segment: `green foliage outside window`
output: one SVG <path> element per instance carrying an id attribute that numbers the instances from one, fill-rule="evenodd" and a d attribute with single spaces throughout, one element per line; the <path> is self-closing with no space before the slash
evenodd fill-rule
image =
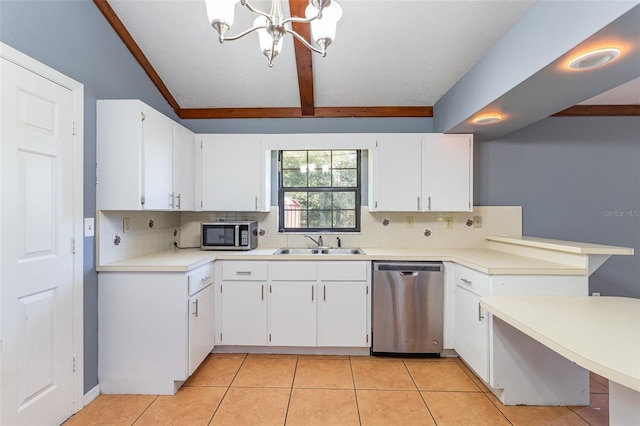
<path id="1" fill-rule="evenodd" d="M 279 215 L 280 231 L 332 231 L 339 232 L 360 231 L 360 150 L 301 150 L 299 151 L 279 151 Z"/>

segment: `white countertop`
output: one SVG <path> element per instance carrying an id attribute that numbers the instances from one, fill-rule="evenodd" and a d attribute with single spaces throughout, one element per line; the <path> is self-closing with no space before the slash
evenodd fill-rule
<path id="1" fill-rule="evenodd" d="M 569 253 L 586 254 L 623 255 L 634 255 L 634 249 L 630 248 L 588 243 L 566 241 L 526 236 L 485 236 L 487 240 L 522 246 L 532 247 Z"/>
<path id="2" fill-rule="evenodd" d="M 213 260 L 286 260 L 290 261 L 315 260 L 383 260 L 426 261 L 451 261 L 488 274 L 525 275 L 586 275 L 586 269 L 566 265 L 487 249 L 398 249 L 362 248 L 366 255 L 273 255 L 277 248 L 246 251 L 204 251 L 197 249 L 176 249 L 138 257 L 95 267 L 99 272 L 114 271 L 142 272 L 147 271 L 188 271 Z"/>
<path id="3" fill-rule="evenodd" d="M 286 260 L 290 261 L 313 260 L 370 260 L 423 261 L 450 261 L 487 274 L 502 275 L 588 275 L 588 268 L 511 253 L 507 251 L 475 248 L 433 248 L 415 249 L 369 248 L 363 247 L 364 255 L 330 255 L 326 254 L 294 255 L 275 255 L 276 248 L 261 248 L 248 251 L 203 251 L 199 249 L 175 249 L 97 266 L 96 270 L 100 272 L 111 271 L 131 272 L 158 271 L 174 271 L 181 272 L 188 271 L 213 260 Z M 487 240 L 534 247 L 546 250 L 562 251 L 585 255 L 598 254 L 607 254 L 632 255 L 634 251 L 630 248 L 544 239 L 532 237 L 510 236 L 486 236 Z"/>
<path id="4" fill-rule="evenodd" d="M 483 296 L 480 304 L 494 315 L 568 359 L 585 368 L 624 386 L 640 392 L 640 299 L 616 297 L 563 296 Z"/>

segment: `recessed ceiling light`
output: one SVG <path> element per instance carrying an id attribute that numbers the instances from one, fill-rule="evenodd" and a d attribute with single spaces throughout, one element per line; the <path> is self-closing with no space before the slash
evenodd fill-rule
<path id="1" fill-rule="evenodd" d="M 600 49 L 585 53 L 573 59 L 569 63 L 569 68 L 577 70 L 588 69 L 600 66 L 615 60 L 621 53 L 619 49 L 615 48 L 607 48 L 605 49 Z"/>
<path id="2" fill-rule="evenodd" d="M 483 125 L 491 124 L 496 123 L 502 120 L 503 118 L 504 117 L 500 114 L 486 114 L 475 117 L 472 121 L 474 124 Z"/>

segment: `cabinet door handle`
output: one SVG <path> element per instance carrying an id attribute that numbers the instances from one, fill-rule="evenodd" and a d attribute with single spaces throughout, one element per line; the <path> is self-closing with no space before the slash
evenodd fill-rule
<path id="1" fill-rule="evenodd" d="M 323 288 L 323 300 L 326 301 L 326 285 L 324 285 Z"/>
<path id="2" fill-rule="evenodd" d="M 311 295 L 311 300 L 314 301 L 314 286 L 312 286 L 311 289 L 312 290 Z"/>
<path id="3" fill-rule="evenodd" d="M 178 194 L 177 196 L 176 194 L 177 204 L 176 208 L 179 209 L 181 208 L 181 194 Z"/>
<path id="4" fill-rule="evenodd" d="M 464 278 L 460 278 L 460 280 L 464 283 L 468 285 L 471 285 L 472 283 L 472 281 Z"/>
<path id="5" fill-rule="evenodd" d="M 236 271 L 236 275 L 245 276 L 249 276 L 253 273 L 250 271 Z"/>
<path id="6" fill-rule="evenodd" d="M 170 193 L 169 195 L 168 193 L 169 201 L 169 206 L 170 208 L 174 208 L 174 193 Z"/>
<path id="7" fill-rule="evenodd" d="M 428 210 L 431 211 L 431 196 L 428 196 Z"/>
<path id="8" fill-rule="evenodd" d="M 417 210 L 420 211 L 420 196 L 418 196 L 417 199 Z"/>
<path id="9" fill-rule="evenodd" d="M 195 306 L 195 310 L 194 310 L 193 314 L 197 319 L 198 315 L 198 300 L 200 299 L 197 299 L 193 302 L 192 302 Z"/>
<path id="10" fill-rule="evenodd" d="M 207 276 L 203 278 L 202 277 L 201 282 L 205 282 L 211 279 L 211 276 Z"/>
<path id="11" fill-rule="evenodd" d="M 261 300 L 264 300 L 264 283 L 261 287 Z"/>
<path id="12" fill-rule="evenodd" d="M 478 303 L 478 321 L 481 322 L 484 318 L 484 316 L 482 314 L 482 309 L 480 303 Z"/>
<path id="13" fill-rule="evenodd" d="M 255 211 L 258 211 L 258 196 L 255 196 Z"/>

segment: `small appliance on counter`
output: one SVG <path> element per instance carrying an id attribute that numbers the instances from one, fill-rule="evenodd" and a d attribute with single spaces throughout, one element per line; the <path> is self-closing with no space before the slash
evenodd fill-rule
<path id="1" fill-rule="evenodd" d="M 231 221 L 227 222 L 210 222 L 201 224 L 201 250 L 251 250 L 257 247 L 258 240 L 257 225 L 257 221 Z"/>

